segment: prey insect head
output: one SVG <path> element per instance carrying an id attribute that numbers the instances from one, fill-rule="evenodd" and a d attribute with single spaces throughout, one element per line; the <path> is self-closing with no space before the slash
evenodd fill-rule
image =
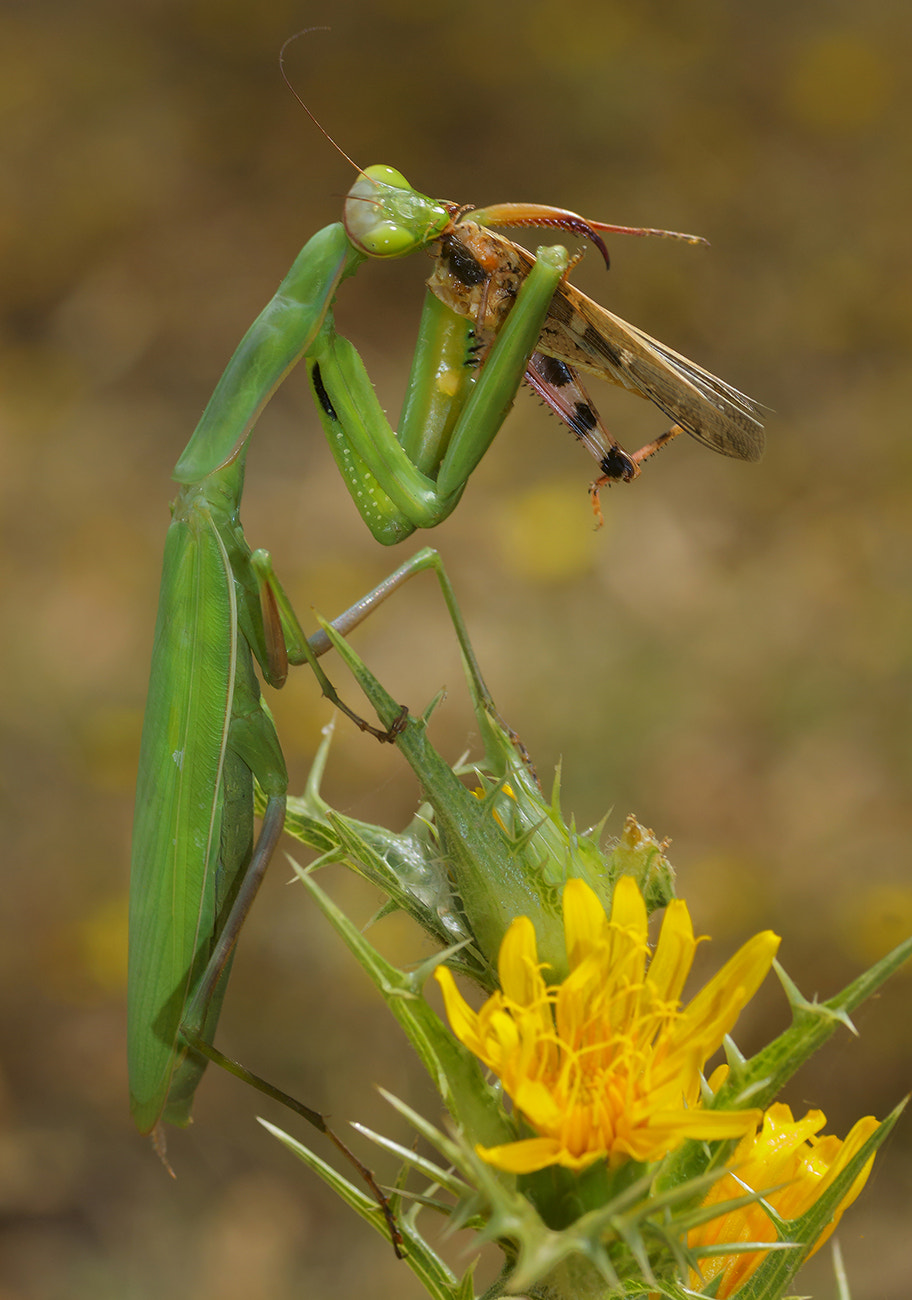
<path id="1" fill-rule="evenodd" d="M 386 165 L 374 165 L 361 172 L 349 192 L 344 206 L 343 221 L 347 235 L 356 248 L 373 257 L 400 257 L 424 246 L 438 237 L 451 221 L 447 207 L 412 189 L 401 173 Z"/>

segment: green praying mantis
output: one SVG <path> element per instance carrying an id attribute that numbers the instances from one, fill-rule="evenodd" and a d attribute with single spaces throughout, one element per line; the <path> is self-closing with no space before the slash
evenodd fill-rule
<path id="1" fill-rule="evenodd" d="M 603 483 L 635 478 L 643 460 L 682 429 L 722 454 L 753 461 L 763 450 L 759 409 L 750 399 L 592 302 L 566 282 L 571 260 L 562 245 L 540 247 L 534 257 L 491 228 L 500 225 L 543 225 L 583 235 L 604 250 L 599 231 L 625 229 L 588 221 L 564 210 L 512 204 L 473 211 L 420 195 L 391 167 L 371 167 L 360 172 L 345 201 L 343 220 L 314 234 L 234 354 L 173 473 L 179 486 L 166 543 L 148 699 L 141 746 L 132 854 L 128 1004 L 128 1046 L 132 1113 L 140 1132 L 158 1135 L 163 1122 L 185 1125 L 206 1059 L 223 1059 L 211 1046 L 238 933 L 283 828 L 287 778 L 281 747 L 255 668 L 272 688 L 282 686 L 290 664 L 310 662 L 326 695 L 380 740 L 396 738 L 365 724 L 342 705 L 316 659 L 327 643 L 309 644 L 264 551 L 251 551 L 238 518 L 250 435 L 262 408 L 296 362 L 304 357 L 320 420 L 356 506 L 376 539 L 388 545 L 446 518 L 458 503 L 466 482 L 501 426 L 523 379 L 552 405 L 599 461 L 594 501 Z M 369 259 L 402 257 L 421 248 L 436 257 L 398 430 L 389 427 L 355 348 L 335 332 L 332 308 L 337 289 Z M 593 371 L 652 400 L 675 421 L 667 433 L 631 455 L 606 431 L 578 378 L 578 369 Z M 338 621 L 345 632 L 408 575 L 409 565 Z M 254 782 L 267 799 L 259 835 L 254 834 Z M 318 1113 L 297 1109 L 326 1132 Z"/>

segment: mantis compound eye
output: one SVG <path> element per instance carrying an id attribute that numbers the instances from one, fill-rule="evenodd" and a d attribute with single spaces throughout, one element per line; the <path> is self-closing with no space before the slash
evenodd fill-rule
<path id="1" fill-rule="evenodd" d="M 386 165 L 374 165 L 359 174 L 346 199 L 343 218 L 347 235 L 356 248 L 371 256 L 388 258 L 402 256 L 434 239 L 449 223 L 449 213 L 442 205 L 413 190 L 401 173 Z"/>

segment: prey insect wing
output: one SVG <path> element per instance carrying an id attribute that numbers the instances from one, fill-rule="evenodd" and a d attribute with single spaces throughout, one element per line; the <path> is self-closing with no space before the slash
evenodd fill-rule
<path id="1" fill-rule="evenodd" d="M 657 340 L 608 311 L 571 286 L 565 286 L 555 297 L 539 342 L 540 350 L 559 357 L 571 366 L 591 372 L 627 388 L 653 402 L 695 439 L 719 453 L 747 461 L 756 461 L 762 454 L 764 442 L 759 406 L 742 393 Z"/>

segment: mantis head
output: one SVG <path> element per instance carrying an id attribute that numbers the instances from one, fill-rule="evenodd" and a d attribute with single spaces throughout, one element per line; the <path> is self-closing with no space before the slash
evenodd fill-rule
<path id="1" fill-rule="evenodd" d="M 403 256 L 434 241 L 443 233 L 451 220 L 449 207 L 415 191 L 398 171 L 385 165 L 374 165 L 360 172 L 346 199 L 343 216 L 346 233 L 354 246 L 370 256 L 387 258 Z"/>

